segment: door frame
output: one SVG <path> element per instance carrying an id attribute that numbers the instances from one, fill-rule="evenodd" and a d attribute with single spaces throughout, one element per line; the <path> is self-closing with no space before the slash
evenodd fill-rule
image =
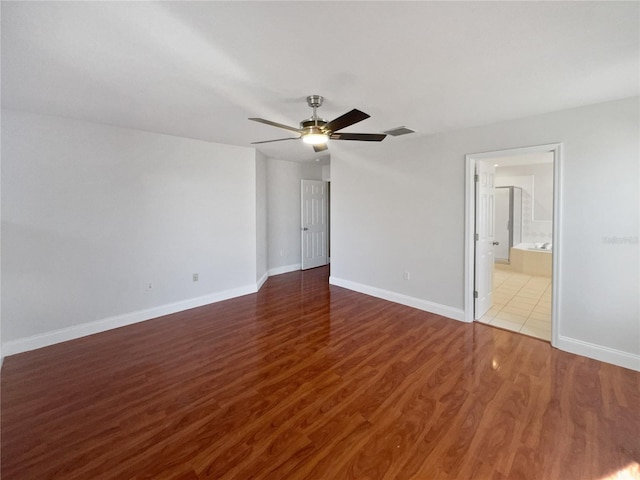
<path id="1" fill-rule="evenodd" d="M 553 205 L 553 220 L 552 227 L 553 231 L 552 286 L 551 339 L 551 346 L 557 347 L 558 343 L 561 321 L 560 313 L 561 295 L 560 283 L 561 275 L 560 269 L 561 261 L 561 199 L 562 143 L 554 143 L 541 145 L 469 154 L 465 155 L 465 274 L 464 297 L 465 322 L 474 322 L 474 303 L 475 235 L 475 178 L 476 160 L 543 152 L 550 152 L 554 154 Z"/>

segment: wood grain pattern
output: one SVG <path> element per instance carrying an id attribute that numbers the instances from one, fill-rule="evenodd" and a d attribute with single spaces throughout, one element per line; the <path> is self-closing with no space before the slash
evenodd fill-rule
<path id="1" fill-rule="evenodd" d="M 551 349 L 548 343 L 481 324 L 466 324 L 328 285 L 328 268 L 271 277 L 258 293 L 7 358 L 2 371 L 2 479 L 217 479 L 372 479 L 527 479 L 598 480 L 626 468 L 632 479 L 640 472 L 640 373 Z"/>

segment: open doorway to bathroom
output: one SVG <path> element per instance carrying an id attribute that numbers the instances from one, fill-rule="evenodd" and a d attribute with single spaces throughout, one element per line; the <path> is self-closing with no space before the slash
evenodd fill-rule
<path id="1" fill-rule="evenodd" d="M 559 158 L 559 144 L 467 156 L 468 183 L 467 222 L 467 306 L 467 321 L 473 320 L 500 328 L 518 332 L 554 343 L 554 334 L 557 330 L 557 317 L 554 306 L 557 302 L 553 281 L 557 276 L 553 266 L 558 264 L 554 259 L 558 219 L 554 218 L 559 197 L 556 174 Z M 492 201 L 485 201 L 476 196 L 476 170 L 481 167 L 492 174 Z M 477 214 L 484 204 L 492 206 L 493 212 L 488 213 L 490 231 L 482 233 Z M 488 254 L 480 247 L 483 237 L 490 250 Z M 469 175 L 474 182 L 469 186 Z M 479 270 L 487 270 L 479 276 Z"/>
<path id="2" fill-rule="evenodd" d="M 495 238 L 493 284 L 493 306 L 477 321 L 551 341 L 551 323 L 553 232 L 553 152 L 541 152 L 485 160 L 493 163 L 495 170 Z"/>

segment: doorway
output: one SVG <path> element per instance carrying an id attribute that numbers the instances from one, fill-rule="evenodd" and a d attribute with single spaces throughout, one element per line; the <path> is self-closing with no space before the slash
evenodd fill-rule
<path id="1" fill-rule="evenodd" d="M 546 145 L 466 155 L 465 321 L 477 321 L 550 341 L 554 346 L 557 342 L 560 320 L 558 316 L 559 294 L 559 251 L 561 144 Z M 500 206 L 501 200 L 510 203 Z"/>

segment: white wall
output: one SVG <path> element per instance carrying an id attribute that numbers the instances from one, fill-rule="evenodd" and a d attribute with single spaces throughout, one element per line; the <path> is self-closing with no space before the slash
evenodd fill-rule
<path id="1" fill-rule="evenodd" d="M 380 144 L 353 151 L 332 153 L 332 282 L 441 313 L 449 310 L 451 318 L 459 318 L 464 306 L 464 242 L 465 154 L 563 142 L 562 178 L 561 243 L 554 248 L 561 253 L 559 319 L 561 348 L 640 369 L 639 236 L 639 98 L 627 99 L 454 132 L 410 139 L 389 139 Z M 403 280 L 403 271 L 410 271 L 410 280 Z M 607 241 L 613 237 L 627 240 L 615 242 Z"/>
<path id="2" fill-rule="evenodd" d="M 270 274 L 277 274 L 300 269 L 301 259 L 301 179 L 322 180 L 322 166 L 315 163 L 302 163 L 273 159 L 268 159 L 268 194 L 268 266 Z"/>
<path id="3" fill-rule="evenodd" d="M 255 291 L 257 274 L 256 259 L 260 245 L 257 182 L 256 170 L 265 159 L 257 159 L 254 150 L 58 118 L 4 110 L 2 114 L 2 326 L 5 355 L 224 298 Z M 199 282 L 192 282 L 192 273 L 199 273 Z"/>

